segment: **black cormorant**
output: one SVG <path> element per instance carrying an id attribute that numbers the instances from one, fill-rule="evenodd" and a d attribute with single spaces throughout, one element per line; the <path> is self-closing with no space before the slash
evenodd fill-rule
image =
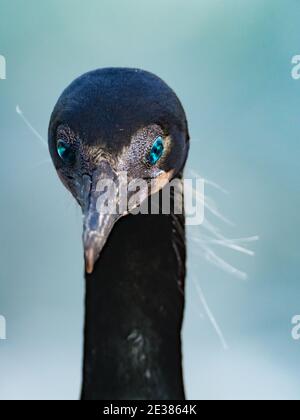
<path id="1" fill-rule="evenodd" d="M 181 179 L 189 148 L 189 136 L 185 112 L 175 93 L 159 78 L 148 72 L 132 69 L 110 68 L 90 72 L 78 78 L 63 92 L 54 109 L 49 126 L 49 150 L 59 177 L 81 206 L 84 217 L 84 231 L 83 236 L 86 265 L 86 306 L 82 400 L 183 400 L 184 396 L 182 365 L 181 334 L 184 307 L 185 249 L 185 230 L 184 215 L 167 214 L 109 215 L 99 212 L 102 198 L 97 185 L 101 179 L 111 179 L 118 185 L 118 173 L 126 171 L 128 175 L 128 182 L 134 178 L 154 182 L 158 195 L 170 180 Z M 110 200 L 118 205 L 117 188 L 109 192 Z"/>

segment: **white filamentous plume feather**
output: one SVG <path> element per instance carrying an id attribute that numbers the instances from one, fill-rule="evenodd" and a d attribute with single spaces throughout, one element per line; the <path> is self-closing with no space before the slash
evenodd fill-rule
<path id="1" fill-rule="evenodd" d="M 222 331 L 215 318 L 207 303 L 206 299 L 202 290 L 200 286 L 197 282 L 193 276 L 192 280 L 195 286 L 198 295 L 205 311 L 218 336 L 225 351 L 229 350 L 229 347 L 223 334 Z"/>
<path id="2" fill-rule="evenodd" d="M 16 108 L 16 113 L 18 114 L 29 129 L 35 136 L 36 138 L 40 140 L 41 144 L 46 148 L 48 148 L 47 143 L 44 139 L 40 134 L 33 126 L 25 116 L 19 105 L 17 105 Z"/>
<path id="3" fill-rule="evenodd" d="M 227 238 L 221 234 L 219 228 L 209 221 L 208 220 L 208 215 L 210 214 L 219 220 L 229 225 L 234 226 L 234 224 L 223 215 L 218 209 L 214 201 L 209 197 L 200 193 L 188 185 L 186 184 L 187 192 L 191 194 L 197 202 L 203 205 L 206 213 L 205 216 L 204 221 L 198 228 L 197 234 L 191 232 L 191 227 L 188 231 L 188 237 L 193 241 L 201 248 L 202 252 L 200 255 L 222 269 L 243 279 L 247 278 L 247 275 L 236 268 L 232 267 L 229 263 L 226 262 L 213 251 L 212 247 L 216 245 L 249 255 L 249 256 L 255 256 L 254 252 L 241 245 L 243 244 L 256 241 L 260 238 L 256 236 L 235 239 Z M 214 182 L 204 179 L 206 185 L 210 185 L 227 194 L 229 193 Z M 193 177 L 202 178 L 201 176 L 194 171 L 190 171 Z M 196 229 L 194 225 L 192 229 Z"/>
<path id="4" fill-rule="evenodd" d="M 195 200 L 204 207 L 205 213 L 204 222 L 198 227 L 198 231 L 195 233 L 196 226 L 187 228 L 188 238 L 197 245 L 195 249 L 196 254 L 205 260 L 226 272 L 242 280 L 247 280 L 247 274 L 232 265 L 217 254 L 214 247 L 223 247 L 250 256 L 255 256 L 254 252 L 245 247 L 245 245 L 259 240 L 259 236 L 254 236 L 236 239 L 228 238 L 221 234 L 219 228 L 208 220 L 209 214 L 218 220 L 234 227 L 234 224 L 221 214 L 213 200 L 205 195 L 205 196 L 194 189 L 186 185 L 187 193 L 192 195 Z M 204 309 L 220 340 L 225 351 L 229 348 L 222 332 L 206 300 L 199 283 L 194 278 L 192 279 Z M 205 185 L 210 186 L 220 191 L 225 194 L 229 193 L 216 183 L 208 180 L 204 179 Z M 187 171 L 192 178 L 202 178 L 196 171 L 192 170 Z"/>

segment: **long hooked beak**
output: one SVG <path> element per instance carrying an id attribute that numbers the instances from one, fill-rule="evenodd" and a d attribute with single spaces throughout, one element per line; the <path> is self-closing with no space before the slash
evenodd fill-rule
<path id="1" fill-rule="evenodd" d="M 118 213 L 119 201 L 119 187 L 117 174 L 112 169 L 108 162 L 104 161 L 100 163 L 97 171 L 93 174 L 93 178 L 87 175 L 84 176 L 81 197 L 83 213 L 83 240 L 85 256 L 86 271 L 89 275 L 93 272 L 94 266 L 100 255 L 115 224 L 122 215 Z"/>

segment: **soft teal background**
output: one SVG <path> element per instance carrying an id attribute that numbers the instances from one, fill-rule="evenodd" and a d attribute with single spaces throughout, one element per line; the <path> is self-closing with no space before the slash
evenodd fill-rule
<path id="1" fill-rule="evenodd" d="M 0 223 L 0 313 L 7 318 L 8 341 L 0 341 L 0 399 L 77 399 L 80 387 L 83 309 L 83 262 L 81 244 L 81 218 L 79 209 L 58 181 L 51 164 L 43 163 L 48 157 L 47 152 L 27 128 L 15 111 L 17 103 L 45 139 L 50 114 L 59 94 L 72 79 L 90 69 L 108 66 L 128 66 L 145 68 L 158 74 L 174 88 L 182 100 L 188 115 L 193 140 L 189 166 L 229 190 L 229 196 L 209 189 L 209 193 L 237 227 L 231 228 L 216 222 L 229 237 L 260 234 L 260 241 L 253 246 L 257 256 L 252 258 L 220 250 L 220 254 L 236 266 L 248 272 L 249 282 L 240 281 L 199 259 L 190 247 L 187 309 L 184 332 L 184 356 L 187 396 L 196 399 L 280 398 L 300 399 L 300 343 L 291 340 L 291 317 L 300 313 L 299 250 L 300 203 L 299 162 L 300 82 L 291 78 L 291 58 L 300 52 L 299 24 L 300 3 L 296 0 L 48 0 L 0 0 L 0 53 L 7 59 L 7 81 L 0 80 L 0 132 L 1 138 L 0 171 L 1 216 Z M 230 346 L 230 350 L 225 353 L 207 317 L 202 320 L 197 311 L 204 312 L 191 280 L 195 272 L 210 306 Z"/>

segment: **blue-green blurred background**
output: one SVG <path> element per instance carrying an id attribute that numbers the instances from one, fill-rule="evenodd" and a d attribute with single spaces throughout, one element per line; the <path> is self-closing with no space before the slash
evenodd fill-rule
<path id="1" fill-rule="evenodd" d="M 184 331 L 184 364 L 188 398 L 198 399 L 300 399 L 300 343 L 291 339 L 291 317 L 300 312 L 299 255 L 300 198 L 299 163 L 300 82 L 291 78 L 291 58 L 300 52 L 299 22 L 300 4 L 298 0 L 80 0 L 0 0 L 0 53 L 7 59 L 7 80 L 0 80 L 0 132 L 1 136 L 0 173 L 1 214 L 0 223 L 0 313 L 7 318 L 7 341 L 0 341 L 0 399 L 77 399 L 80 391 L 84 284 L 81 239 L 81 215 L 73 200 L 61 185 L 48 159 L 48 153 L 25 125 L 15 110 L 17 104 L 45 139 L 50 113 L 61 91 L 77 76 L 94 68 L 110 66 L 140 67 L 158 74 L 176 90 L 186 108 L 193 140 L 189 166 L 230 191 L 229 195 L 208 189 L 224 213 L 235 222 L 236 227 L 218 225 L 230 237 L 259 234 L 261 240 L 251 247 L 257 252 L 254 258 L 220 250 L 220 255 L 249 274 L 248 282 L 240 281 L 199 259 L 190 247 L 187 307 Z M 197 312 L 204 312 L 191 280 L 194 273 L 230 347 L 226 353 L 206 316 L 202 319 Z"/>

